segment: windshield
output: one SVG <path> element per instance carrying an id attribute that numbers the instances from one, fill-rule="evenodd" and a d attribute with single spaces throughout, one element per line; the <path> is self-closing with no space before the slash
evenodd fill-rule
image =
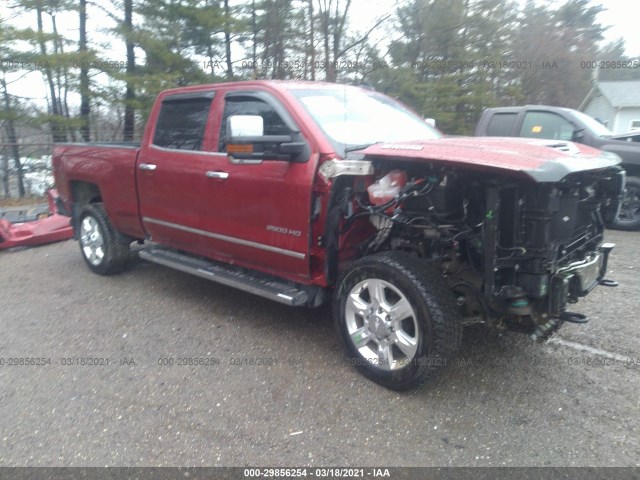
<path id="1" fill-rule="evenodd" d="M 574 111 L 575 116 L 582 122 L 583 122 L 588 130 L 594 134 L 600 137 L 608 137 L 612 136 L 612 132 L 606 127 L 602 124 L 590 116 L 578 111 Z"/>
<path id="2" fill-rule="evenodd" d="M 364 147 L 379 142 L 399 142 L 432 139 L 442 137 L 439 131 L 429 125 L 425 121 L 405 107 L 390 98 L 375 92 L 347 86 L 343 89 L 290 89 L 291 93 L 298 99 L 333 143 L 337 151 L 343 154 L 347 151 L 360 146 Z"/>

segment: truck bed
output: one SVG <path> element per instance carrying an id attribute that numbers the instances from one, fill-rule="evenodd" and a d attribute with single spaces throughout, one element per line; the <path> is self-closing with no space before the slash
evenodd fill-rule
<path id="1" fill-rule="evenodd" d="M 140 147 L 138 142 L 101 142 L 97 143 L 73 143 L 55 144 L 52 161 L 56 183 L 61 198 L 68 212 L 76 213 L 75 202 L 98 201 L 103 202 L 115 228 L 119 231 L 135 238 L 143 238 L 144 234 L 138 213 L 138 203 L 136 191 L 136 163 Z"/>

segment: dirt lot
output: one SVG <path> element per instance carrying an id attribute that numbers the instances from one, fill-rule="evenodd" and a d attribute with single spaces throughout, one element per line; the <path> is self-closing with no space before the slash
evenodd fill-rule
<path id="1" fill-rule="evenodd" d="M 637 325 L 640 300 L 640 233 L 608 232 L 608 240 L 618 244 L 611 258 L 610 277 L 621 282 L 619 289 L 598 288 L 574 310 L 591 315 L 588 325 L 566 325 L 552 341 L 541 346 L 516 335 L 496 337 L 468 330 L 459 361 L 441 378 L 416 394 L 396 394 L 367 381 L 343 361 L 327 310 L 290 309 L 253 296 L 137 260 L 124 274 L 106 279 L 88 272 L 73 241 L 37 248 L 0 254 L 0 466 L 144 466 L 148 465 L 229 466 L 307 465 L 342 466 L 640 466 L 640 344 Z"/>

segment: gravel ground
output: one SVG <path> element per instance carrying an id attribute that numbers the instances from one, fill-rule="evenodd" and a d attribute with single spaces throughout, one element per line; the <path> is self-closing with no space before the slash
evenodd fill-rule
<path id="1" fill-rule="evenodd" d="M 85 266 L 73 241 L 32 249 L 0 252 L 0 415 L 0 466 L 337 466 L 640 466 L 640 341 L 636 330 L 640 293 L 640 233 L 608 232 L 606 238 L 618 244 L 611 258 L 610 277 L 620 282 L 619 289 L 598 288 L 575 308 L 591 317 L 588 325 L 566 325 L 549 343 L 540 345 L 518 335 L 488 336 L 477 330 L 467 330 L 459 360 L 443 376 L 417 393 L 399 394 L 370 383 L 344 362 L 327 310 L 293 309 L 158 266 L 136 260 L 124 274 L 106 278 L 92 274 Z M 10 358 L 33 358 L 45 365 L 9 366 Z M 203 358 L 211 365 L 190 365 L 184 359 Z M 85 358 L 98 359 L 99 365 L 79 365 Z"/>

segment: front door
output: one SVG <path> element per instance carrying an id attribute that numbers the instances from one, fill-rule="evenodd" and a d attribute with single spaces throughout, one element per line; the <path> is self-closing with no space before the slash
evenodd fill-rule
<path id="1" fill-rule="evenodd" d="M 207 242 L 210 252 L 227 256 L 229 261 L 300 281 L 308 280 L 310 268 L 308 255 L 310 242 L 311 189 L 314 173 L 314 167 L 307 157 L 302 159 L 307 161 L 292 162 L 267 158 L 256 161 L 235 160 L 231 155 L 227 156 L 225 139 L 227 119 L 233 115 L 258 115 L 263 118 L 264 135 L 288 135 L 293 124 L 282 104 L 265 92 L 228 91 L 222 100 L 218 150 L 223 156 L 208 159 L 209 183 L 207 202 L 212 207 L 206 220 L 208 233 Z"/>

